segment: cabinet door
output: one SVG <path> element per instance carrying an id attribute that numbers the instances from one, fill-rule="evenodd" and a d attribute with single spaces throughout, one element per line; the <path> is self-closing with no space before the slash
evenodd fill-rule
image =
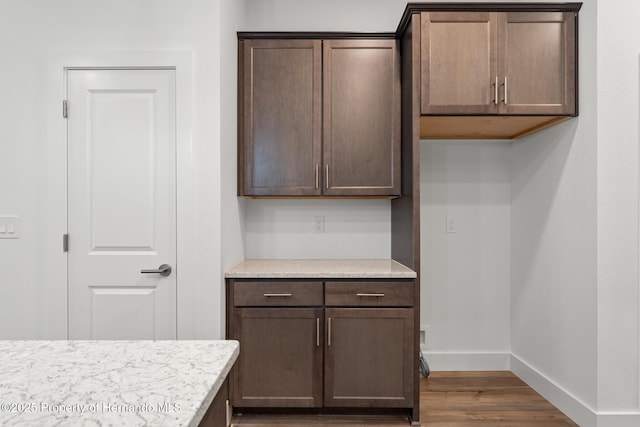
<path id="1" fill-rule="evenodd" d="M 228 384 L 228 377 L 223 383 L 206 412 L 199 424 L 198 427 L 228 427 L 230 423 Z"/>
<path id="2" fill-rule="evenodd" d="M 327 335 L 325 355 L 325 407 L 388 407 L 409 408 L 413 406 L 413 383 L 418 378 L 413 378 L 414 370 L 412 364 L 415 359 L 413 340 L 413 309 L 357 308 L 326 308 Z"/>
<path id="3" fill-rule="evenodd" d="M 531 114 L 572 115 L 576 113 L 575 83 L 576 79 L 575 22 L 575 14 L 571 12 L 519 12 L 499 14 L 499 62 L 501 85 L 500 113 L 509 114 Z"/>
<path id="4" fill-rule="evenodd" d="M 321 40 L 245 40 L 243 47 L 242 124 L 243 132 L 242 163 L 243 195 L 253 196 L 270 195 L 294 196 L 317 195 L 321 193 L 319 179 L 321 164 Z"/>
<path id="5" fill-rule="evenodd" d="M 497 114 L 496 82 L 498 78 L 497 69 L 497 14 L 493 12 L 422 12 L 421 17 L 421 114 Z"/>
<path id="6" fill-rule="evenodd" d="M 324 161 L 324 195 L 359 196 L 400 195 L 400 69 L 397 40 L 325 40 L 323 49 L 324 107 L 323 127 Z"/>
<path id="7" fill-rule="evenodd" d="M 235 308 L 234 313 L 234 332 L 231 338 L 239 341 L 241 350 L 234 372 L 233 405 L 238 407 L 322 407 L 322 351 L 321 338 L 323 333 L 322 308 L 295 309 L 291 308 Z"/>

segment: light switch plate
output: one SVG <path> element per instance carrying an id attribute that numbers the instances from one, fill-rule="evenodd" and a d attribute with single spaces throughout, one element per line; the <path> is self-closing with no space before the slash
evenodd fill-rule
<path id="1" fill-rule="evenodd" d="M 15 215 L 4 215 L 0 217 L 0 239 L 19 239 L 20 235 L 19 216 Z"/>

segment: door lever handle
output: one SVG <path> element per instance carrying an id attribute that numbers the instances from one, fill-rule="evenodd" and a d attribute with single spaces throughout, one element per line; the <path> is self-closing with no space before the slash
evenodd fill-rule
<path id="1" fill-rule="evenodd" d="M 168 276 L 171 274 L 172 270 L 171 266 L 167 264 L 163 264 L 158 267 L 158 269 L 153 269 L 141 270 L 142 275 L 143 274 L 159 274 L 162 276 Z"/>

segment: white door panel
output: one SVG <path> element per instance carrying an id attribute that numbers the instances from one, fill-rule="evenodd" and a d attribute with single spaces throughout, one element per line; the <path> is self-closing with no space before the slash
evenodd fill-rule
<path id="1" fill-rule="evenodd" d="M 97 251 L 123 250 L 136 251 L 154 251 L 154 210 L 155 206 L 154 185 L 156 178 L 154 169 L 155 163 L 153 117 L 154 92 L 90 91 L 90 101 L 89 134 L 87 139 L 90 162 L 88 173 L 91 177 L 91 215 L 90 222 L 92 250 Z"/>
<path id="2" fill-rule="evenodd" d="M 123 339 L 127 340 L 156 339 L 156 332 L 155 309 L 156 305 L 157 287 L 129 286 L 131 287 L 117 286 L 110 287 L 104 286 L 91 286 L 91 324 L 90 333 L 92 337 L 99 337 L 103 339 Z"/>
<path id="3" fill-rule="evenodd" d="M 176 339 L 176 218 L 175 169 L 175 72 L 171 70 L 68 70 L 68 154 L 69 306 L 69 339 Z M 162 263 L 173 266 L 172 275 L 142 274 L 141 270 L 158 268 Z"/>

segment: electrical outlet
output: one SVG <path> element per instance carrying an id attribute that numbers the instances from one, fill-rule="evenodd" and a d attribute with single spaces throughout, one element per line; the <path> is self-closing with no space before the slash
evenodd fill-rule
<path id="1" fill-rule="evenodd" d="M 447 216 L 446 219 L 446 233 L 456 233 L 456 225 L 455 221 L 453 217 Z"/>
<path id="2" fill-rule="evenodd" d="M 431 339 L 430 334 L 430 325 L 421 325 L 420 328 L 420 346 L 426 349 L 430 349 L 430 343 Z"/>
<path id="3" fill-rule="evenodd" d="M 314 233 L 324 233 L 325 231 L 325 217 L 323 216 L 315 216 L 314 219 Z"/>

